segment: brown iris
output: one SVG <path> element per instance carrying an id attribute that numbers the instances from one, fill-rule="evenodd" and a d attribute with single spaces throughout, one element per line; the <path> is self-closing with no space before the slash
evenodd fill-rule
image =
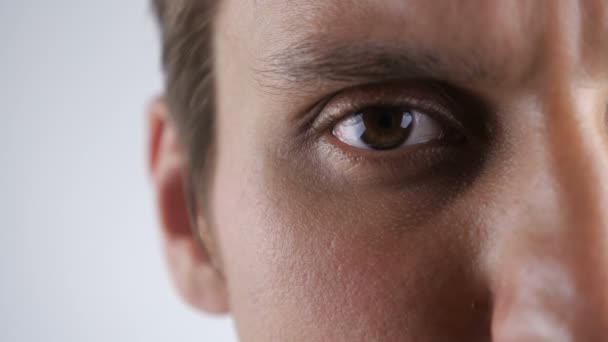
<path id="1" fill-rule="evenodd" d="M 355 115 L 353 124 L 361 125 L 356 130 L 361 133 L 360 138 L 370 148 L 378 150 L 384 150 L 396 148 L 406 142 L 412 131 L 414 124 L 414 116 L 406 109 L 399 107 L 372 107 L 364 110 Z"/>

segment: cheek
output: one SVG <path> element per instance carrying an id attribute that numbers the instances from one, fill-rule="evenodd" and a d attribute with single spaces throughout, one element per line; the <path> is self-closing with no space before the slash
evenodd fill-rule
<path id="1" fill-rule="evenodd" d="M 240 149 L 222 150 L 217 164 L 212 203 L 213 227 L 218 237 L 228 283 L 232 310 L 240 335 L 255 340 L 296 340 L 306 335 L 310 341 L 345 340 L 399 340 L 423 335 L 442 338 L 438 335 L 470 337 L 472 323 L 479 323 L 484 309 L 484 292 L 472 263 L 476 249 L 463 231 L 471 231 L 468 221 L 455 215 L 437 216 L 432 219 L 420 220 L 411 212 L 415 207 L 412 198 L 377 192 L 370 192 L 354 196 L 310 187 L 308 181 L 298 181 L 298 176 L 280 166 L 281 161 L 259 157 L 264 151 L 254 143 L 239 145 Z"/>

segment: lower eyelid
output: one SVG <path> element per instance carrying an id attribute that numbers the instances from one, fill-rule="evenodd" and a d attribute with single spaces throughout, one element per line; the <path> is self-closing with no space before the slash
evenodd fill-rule
<path id="1" fill-rule="evenodd" d="M 433 154 L 448 147 L 441 139 L 433 139 L 423 142 L 412 144 L 389 150 L 376 150 L 369 148 L 363 148 L 349 145 L 330 133 L 325 135 L 315 144 L 326 152 L 331 149 L 333 156 L 339 156 L 340 160 L 347 159 L 355 163 L 369 162 L 373 164 L 398 163 L 404 160 L 414 160 L 429 151 Z"/>
<path id="2" fill-rule="evenodd" d="M 460 163 L 470 155 L 462 146 L 447 145 L 436 141 L 407 146 L 395 150 L 379 151 L 361 149 L 346 145 L 333 136 L 326 136 L 315 144 L 313 154 L 317 160 L 311 164 L 324 165 L 320 170 L 325 170 L 324 173 L 329 172 L 328 176 L 336 182 L 352 185 L 363 185 L 370 186 L 379 185 L 406 184 L 429 176 L 438 170 L 442 170 L 445 163 Z"/>

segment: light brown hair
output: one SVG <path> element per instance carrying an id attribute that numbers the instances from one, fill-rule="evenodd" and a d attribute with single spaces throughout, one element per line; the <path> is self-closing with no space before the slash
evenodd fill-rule
<path id="1" fill-rule="evenodd" d="M 152 0 L 153 7 L 157 16 L 160 27 L 162 43 L 162 61 L 165 74 L 166 98 L 172 117 L 178 129 L 181 141 L 186 150 L 191 174 L 190 181 L 195 189 L 200 189 L 204 184 L 209 171 L 213 150 L 214 97 L 213 56 L 213 23 L 216 1 L 212 0 Z"/>

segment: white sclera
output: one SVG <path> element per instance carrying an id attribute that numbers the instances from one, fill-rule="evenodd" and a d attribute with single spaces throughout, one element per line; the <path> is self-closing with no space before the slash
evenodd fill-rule
<path id="1" fill-rule="evenodd" d="M 400 147 L 424 143 L 441 138 L 443 134 L 443 128 L 438 122 L 429 116 L 417 111 L 404 112 L 401 124 L 402 129 L 413 125 L 410 134 Z M 366 128 L 360 113 L 349 117 L 343 120 L 336 125 L 333 130 L 334 136 L 343 142 L 351 146 L 369 150 L 373 149 L 362 140 L 362 137 L 365 132 Z"/>

